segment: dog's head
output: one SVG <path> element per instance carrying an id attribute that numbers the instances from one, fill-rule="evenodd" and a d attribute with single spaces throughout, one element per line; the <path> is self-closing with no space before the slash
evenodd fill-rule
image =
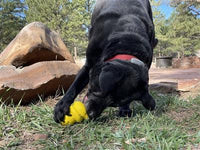
<path id="1" fill-rule="evenodd" d="M 122 106 L 129 103 L 134 100 L 140 100 L 148 91 L 148 69 L 145 64 L 141 61 L 134 58 L 130 60 L 132 61 L 116 60 L 118 59 L 107 62 L 102 63 L 104 64 L 97 64 L 90 72 L 90 76 L 89 87 L 87 95 L 87 99 L 85 103 L 87 110 L 87 112 L 90 118 L 97 118 L 107 106 L 112 106 L 116 107 L 118 106 Z"/>

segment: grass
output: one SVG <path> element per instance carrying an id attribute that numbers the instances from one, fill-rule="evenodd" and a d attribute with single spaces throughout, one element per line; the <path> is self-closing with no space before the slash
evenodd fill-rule
<path id="1" fill-rule="evenodd" d="M 117 108 L 107 108 L 100 118 L 94 121 L 87 121 L 71 126 L 64 127 L 54 122 L 52 118 L 53 105 L 45 102 L 40 102 L 35 105 L 23 106 L 7 106 L 2 104 L 0 107 L 0 149 L 59 149 L 66 149 L 71 150 L 76 149 L 81 150 L 92 149 L 105 150 L 103 149 L 116 150 L 130 150 L 134 149 L 139 150 L 170 150 L 183 149 L 187 150 L 200 148 L 200 97 L 186 101 L 184 101 L 175 96 L 169 96 L 152 93 L 157 102 L 157 109 L 152 112 L 145 110 L 141 104 L 135 103 L 132 104 L 133 112 L 133 117 L 129 118 L 120 118 L 116 117 Z M 52 102 L 56 100 L 48 100 Z"/>

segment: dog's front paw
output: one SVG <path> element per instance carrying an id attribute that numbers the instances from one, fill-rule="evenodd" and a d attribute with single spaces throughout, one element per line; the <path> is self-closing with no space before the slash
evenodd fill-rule
<path id="1" fill-rule="evenodd" d="M 58 123 L 63 122 L 61 121 L 65 121 L 64 120 L 65 115 L 70 115 L 70 109 L 69 111 L 70 105 L 71 104 L 67 104 L 62 100 L 60 100 L 56 105 L 54 109 L 54 120 Z"/>

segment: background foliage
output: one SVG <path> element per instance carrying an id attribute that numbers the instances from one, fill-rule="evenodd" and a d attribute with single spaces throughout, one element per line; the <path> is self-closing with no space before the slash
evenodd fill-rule
<path id="1" fill-rule="evenodd" d="M 194 55 L 197 50 L 200 50 L 200 41 L 199 43 L 200 35 L 200 2 L 195 1 L 191 1 L 175 0 L 171 1 L 171 6 L 175 8 L 175 9 L 170 18 L 166 19 L 164 15 L 158 8 L 157 6 L 161 5 L 161 0 L 151 0 L 152 4 L 154 17 L 154 22 L 156 30 L 156 36 L 159 40 L 158 46 L 156 47 L 155 52 L 154 51 L 155 56 L 161 56 L 166 55 L 182 57 L 185 56 Z"/>
<path id="2" fill-rule="evenodd" d="M 89 26 L 91 17 L 91 13 L 93 6 L 94 1 L 92 0 L 44 0 L 26 0 L 26 5 L 27 3 L 28 8 L 25 12 L 27 22 L 39 21 L 44 23 L 50 28 L 54 30 L 59 33 L 62 37 L 64 42 L 66 43 L 68 48 L 72 51 L 74 47 L 77 47 L 80 53 L 84 52 L 87 45 L 88 38 L 87 37 L 87 31 L 89 30 Z"/>
<path id="3" fill-rule="evenodd" d="M 25 20 L 24 16 L 21 15 L 24 9 L 24 3 L 23 3 L 19 0 L 0 0 L 0 51 L 1 51 L 5 48 L 7 44 L 9 44 L 11 40 L 12 40 L 25 24 L 26 21 Z"/>
<path id="4" fill-rule="evenodd" d="M 0 51 L 2 51 L 5 47 L 16 35 L 25 25 L 31 22 L 35 21 L 39 21 L 47 25 L 50 29 L 54 30 L 60 34 L 64 42 L 70 50 L 72 52 L 76 46 L 78 53 L 79 57 L 84 54 L 87 46 L 88 38 L 88 33 L 90 26 L 91 13 L 95 2 L 95 0 L 36 0 L 0 0 Z M 175 0 L 171 1 L 171 6 L 175 8 L 173 13 L 170 18 L 166 18 L 165 16 L 158 8 L 162 1 L 160 0 L 151 0 L 154 17 L 154 21 L 156 32 L 156 36 L 159 40 L 158 46 L 156 48 L 154 52 L 155 56 L 171 55 L 181 57 L 183 56 L 194 55 L 196 50 L 200 50 L 200 41 L 199 43 L 200 35 L 200 2 L 194 1 L 189 1 Z"/>

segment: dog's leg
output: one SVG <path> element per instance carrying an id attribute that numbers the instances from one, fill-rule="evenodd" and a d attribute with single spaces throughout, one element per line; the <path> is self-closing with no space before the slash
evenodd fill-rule
<path id="1" fill-rule="evenodd" d="M 128 104 L 119 108 L 119 114 L 117 114 L 121 117 L 128 117 L 126 116 L 131 117 L 132 113 L 132 111 L 129 107 L 130 104 Z"/>
<path id="2" fill-rule="evenodd" d="M 54 120 L 58 123 L 64 120 L 64 116 L 67 114 L 68 115 L 70 115 L 69 109 L 70 105 L 74 102 L 74 100 L 76 97 L 88 83 L 89 81 L 89 68 L 86 64 L 79 72 L 74 81 L 68 90 L 65 95 L 56 105 L 54 109 Z"/>
<path id="3" fill-rule="evenodd" d="M 142 100 L 141 98 L 143 106 L 147 109 L 150 110 L 154 110 L 156 105 L 155 101 L 151 95 L 147 92 L 142 96 Z"/>

